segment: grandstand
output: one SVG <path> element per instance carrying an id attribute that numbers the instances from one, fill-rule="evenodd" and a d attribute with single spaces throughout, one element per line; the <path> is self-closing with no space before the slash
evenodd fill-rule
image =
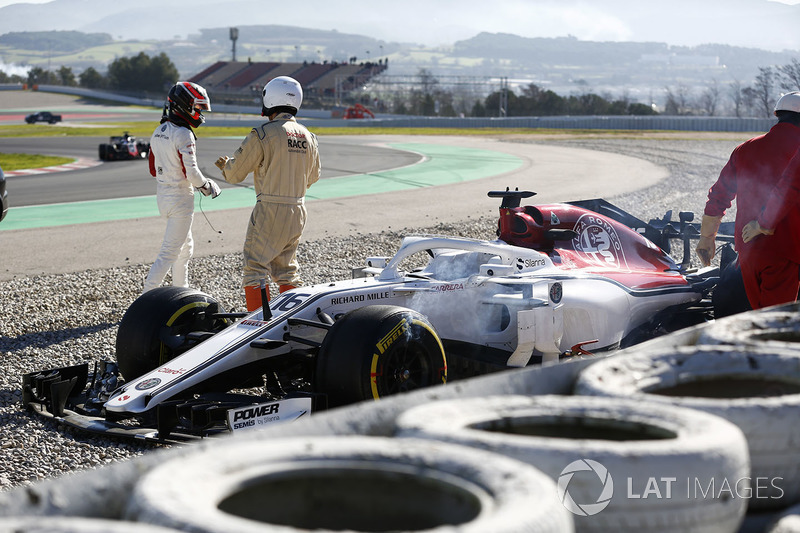
<path id="1" fill-rule="evenodd" d="M 230 104 L 250 104 L 257 99 L 266 83 L 277 76 L 286 75 L 297 79 L 304 88 L 304 100 L 322 107 L 337 105 L 352 100 L 351 93 L 365 84 L 373 77 L 385 71 L 389 65 L 381 61 L 374 63 L 342 63 L 330 62 L 318 63 L 314 62 L 292 63 L 218 61 L 187 80 L 200 84 L 207 89 L 213 101 Z"/>

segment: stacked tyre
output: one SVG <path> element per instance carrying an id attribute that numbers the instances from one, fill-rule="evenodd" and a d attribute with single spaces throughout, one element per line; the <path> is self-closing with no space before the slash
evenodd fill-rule
<path id="1" fill-rule="evenodd" d="M 749 474 L 748 453 L 744 436 L 738 428 L 721 418 L 697 411 L 623 399 L 567 396 L 518 396 L 510 395 L 436 402 L 412 408 L 401 415 L 396 422 L 398 436 L 431 439 L 488 450 L 516 459 L 540 469 L 557 483 L 559 500 L 572 513 L 577 531 L 630 531 L 735 532 L 743 520 L 747 502 L 740 498 L 695 498 L 686 488 L 686 480 L 700 477 L 719 486 L 727 479 L 747 478 Z"/>
<path id="2" fill-rule="evenodd" d="M 140 524 L 124 521 L 119 521 L 107 519 L 61 516 L 56 517 L 28 516 L 23 517 L 3 517 L 0 521 L 0 533 L 40 533 L 44 532 L 51 533 L 179 533 L 178 530 L 153 526 L 149 524 Z"/>
<path id="3" fill-rule="evenodd" d="M 445 531 L 471 533 L 500 532 L 573 532 L 571 517 L 556 498 L 556 484 L 532 467 L 498 455 L 439 442 L 408 439 L 345 436 L 279 439 L 271 441 L 231 441 L 166 461 L 139 480 L 130 500 L 126 519 L 194 532 L 243 533 L 270 531 Z"/>
<path id="4" fill-rule="evenodd" d="M 769 524 L 764 530 L 765 533 L 800 533 L 800 505 L 796 505 L 784 511 Z"/>
<path id="5" fill-rule="evenodd" d="M 751 484 L 749 503 L 750 509 L 770 509 L 783 508 L 800 501 L 800 427 L 797 423 L 797 414 L 800 409 L 800 352 L 776 347 L 753 344 L 732 346 L 728 345 L 668 348 L 663 351 L 627 354 L 608 358 L 586 368 L 577 377 L 575 392 L 581 395 L 627 398 L 637 402 L 657 403 L 666 408 L 691 408 L 725 418 L 741 429 L 747 439 L 751 464 Z"/>
<path id="6" fill-rule="evenodd" d="M 771 347 L 788 350 L 800 350 L 800 304 L 795 303 L 755 313 L 745 313 L 733 316 L 716 322 L 702 329 L 696 343 L 707 345 L 740 345 L 762 347 Z"/>

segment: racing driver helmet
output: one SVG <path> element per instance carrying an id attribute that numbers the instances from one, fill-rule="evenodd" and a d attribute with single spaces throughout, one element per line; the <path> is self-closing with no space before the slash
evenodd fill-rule
<path id="1" fill-rule="evenodd" d="M 303 91 L 299 82 L 293 78 L 286 76 L 279 76 L 269 81 L 265 86 L 262 93 L 263 99 L 262 116 L 269 116 L 279 108 L 296 115 L 302 103 L 303 97 Z"/>
<path id="2" fill-rule="evenodd" d="M 797 113 L 800 113 L 800 91 L 794 91 L 782 95 L 776 103 L 774 111 L 776 115 L 780 111 L 789 111 Z"/>
<path id="3" fill-rule="evenodd" d="M 205 122 L 205 118 L 202 113 L 203 110 L 210 111 L 210 100 L 205 89 L 196 83 L 179 81 L 169 90 L 167 101 L 168 111 L 170 118 L 175 117 L 186 121 L 193 127 L 197 127 Z"/>

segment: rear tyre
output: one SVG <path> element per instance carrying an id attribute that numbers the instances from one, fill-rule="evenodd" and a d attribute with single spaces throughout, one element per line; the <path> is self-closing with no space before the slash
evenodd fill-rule
<path id="1" fill-rule="evenodd" d="M 105 161 L 108 157 L 108 152 L 107 145 L 101 144 L 98 149 L 99 157 L 100 160 Z"/>
<path id="2" fill-rule="evenodd" d="M 748 299 L 746 293 L 738 258 L 724 267 L 720 274 L 720 279 L 712 294 L 712 302 L 714 310 L 714 315 L 716 319 L 752 310 Z"/>
<path id="3" fill-rule="evenodd" d="M 446 382 L 447 365 L 443 347 L 437 334 L 425 317 L 416 311 L 396 306 L 376 306 L 363 307 L 349 312 L 334 324 L 324 339 L 317 358 L 315 380 L 317 392 L 327 393 L 330 408 L 370 399 L 376 400 L 391 395 Z"/>
<path id="4" fill-rule="evenodd" d="M 188 288 L 168 286 L 148 291 L 133 302 L 124 315 L 120 324 L 116 341 L 116 355 L 121 374 L 129 381 L 154 369 L 194 346 L 196 342 L 186 338 L 189 333 L 202 331 L 215 333 L 225 328 L 228 324 L 228 319 L 215 319 L 211 315 L 219 310 L 219 303 L 210 296 L 196 290 Z"/>

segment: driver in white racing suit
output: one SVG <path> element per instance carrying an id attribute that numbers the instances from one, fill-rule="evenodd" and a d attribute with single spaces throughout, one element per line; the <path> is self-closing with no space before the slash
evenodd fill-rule
<path id="1" fill-rule="evenodd" d="M 149 156 L 150 173 L 157 181 L 157 201 L 159 213 L 168 220 L 160 251 L 145 280 L 143 293 L 158 287 L 162 284 L 167 272 L 172 268 L 172 282 L 174 286 L 188 287 L 188 263 L 193 254 L 193 242 L 191 230 L 194 208 L 194 188 L 198 189 L 206 196 L 217 197 L 220 193 L 220 188 L 214 181 L 204 176 L 198 167 L 196 156 L 195 136 L 192 128 L 200 126 L 205 120 L 202 110 L 210 110 L 210 100 L 204 88 L 192 82 L 179 82 L 169 91 L 164 116 L 152 135 Z"/>

